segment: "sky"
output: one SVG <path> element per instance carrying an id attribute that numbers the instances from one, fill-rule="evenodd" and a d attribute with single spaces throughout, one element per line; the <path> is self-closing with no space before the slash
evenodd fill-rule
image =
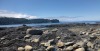
<path id="1" fill-rule="evenodd" d="M 61 21 L 96 21 L 100 20 L 100 0 L 0 0 L 0 16 L 12 17 L 19 18 L 35 19 L 38 18 L 55 19 L 59 19 Z"/>

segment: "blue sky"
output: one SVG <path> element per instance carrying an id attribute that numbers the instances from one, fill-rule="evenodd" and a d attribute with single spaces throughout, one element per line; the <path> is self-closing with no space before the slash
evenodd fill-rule
<path id="1" fill-rule="evenodd" d="M 0 16 L 17 17 L 15 18 L 19 17 L 18 18 L 24 17 L 22 18 L 47 18 L 54 19 L 58 19 L 62 21 L 87 21 L 96 20 L 100 20 L 100 0 L 0 0 Z"/>

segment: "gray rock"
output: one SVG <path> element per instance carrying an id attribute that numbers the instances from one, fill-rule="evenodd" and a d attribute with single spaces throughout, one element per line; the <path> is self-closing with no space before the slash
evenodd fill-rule
<path id="1" fill-rule="evenodd" d="M 29 29 L 27 29 L 26 34 L 37 35 L 42 35 L 43 33 L 43 31 L 41 30 Z"/>

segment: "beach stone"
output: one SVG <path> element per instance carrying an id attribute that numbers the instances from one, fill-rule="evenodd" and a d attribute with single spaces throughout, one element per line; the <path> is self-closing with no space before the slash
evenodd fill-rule
<path id="1" fill-rule="evenodd" d="M 94 44 L 90 42 L 88 42 L 87 45 L 88 47 L 93 48 L 94 48 Z"/>
<path id="2" fill-rule="evenodd" d="M 57 50 L 53 47 L 55 46 L 49 46 L 45 49 L 48 51 L 55 51 Z"/>
<path id="3" fill-rule="evenodd" d="M 56 38 L 56 34 L 44 34 L 40 37 L 40 41 L 47 41 L 53 39 L 54 39 Z"/>
<path id="4" fill-rule="evenodd" d="M 46 42 L 41 42 L 40 44 L 46 47 L 50 46 L 50 43 Z"/>
<path id="5" fill-rule="evenodd" d="M 52 31 L 52 34 L 57 34 L 55 33 L 59 30 L 56 28 L 50 31 Z"/>
<path id="6" fill-rule="evenodd" d="M 85 32 L 80 31 L 80 35 L 85 35 L 87 33 Z"/>
<path id="7" fill-rule="evenodd" d="M 100 48 L 97 50 L 100 51 Z"/>
<path id="8" fill-rule="evenodd" d="M 55 38 L 59 39 L 62 37 L 58 36 Z"/>
<path id="9" fill-rule="evenodd" d="M 64 43 L 64 45 L 69 46 L 69 45 L 73 45 L 75 43 L 73 42 L 66 42 L 68 43 Z"/>
<path id="10" fill-rule="evenodd" d="M 33 42 L 38 43 L 39 41 L 39 39 L 34 39 L 30 42 Z"/>
<path id="11" fill-rule="evenodd" d="M 48 40 L 48 43 L 50 43 L 50 45 L 55 45 L 56 43 L 54 39 L 50 39 L 52 40 Z"/>
<path id="12" fill-rule="evenodd" d="M 90 40 L 95 40 L 97 37 L 93 35 L 88 36 L 90 37 Z"/>
<path id="13" fill-rule="evenodd" d="M 29 39 L 31 36 L 32 35 L 28 34 L 24 36 L 25 39 Z"/>
<path id="14" fill-rule="evenodd" d="M 83 48 L 79 48 L 74 51 L 85 51 L 85 49 Z"/>
<path id="15" fill-rule="evenodd" d="M 26 42 L 31 42 L 31 39 L 25 39 Z"/>
<path id="16" fill-rule="evenodd" d="M 76 48 L 80 45 L 75 44 L 74 43 L 73 48 Z"/>
<path id="17" fill-rule="evenodd" d="M 63 47 L 64 45 L 64 41 L 63 43 L 60 39 L 57 44 L 58 47 Z"/>
<path id="18" fill-rule="evenodd" d="M 25 48 L 25 51 L 29 51 L 32 50 L 33 47 L 29 45 L 27 45 L 23 48 Z"/>
<path id="19" fill-rule="evenodd" d="M 20 26 L 16 28 L 17 31 L 22 30 L 20 31 L 25 31 L 29 28 L 31 27 L 25 26 Z"/>
<path id="20" fill-rule="evenodd" d="M 59 30 L 56 28 L 55 28 L 51 31 L 56 32 Z"/>
<path id="21" fill-rule="evenodd" d="M 83 41 L 79 41 L 81 42 L 77 42 L 76 44 L 82 47 L 83 47 L 84 43 Z"/>
<path id="22" fill-rule="evenodd" d="M 73 50 L 73 46 L 70 46 L 66 48 L 66 51 L 70 51 Z"/>
<path id="23" fill-rule="evenodd" d="M 24 49 L 24 47 L 18 47 L 18 51 L 23 51 Z"/>
<path id="24" fill-rule="evenodd" d="M 49 32 L 49 30 L 47 30 L 42 33 L 44 34 L 48 34 Z"/>
<path id="25" fill-rule="evenodd" d="M 31 29 L 27 29 L 26 34 L 37 35 L 42 35 L 43 33 L 43 31 L 41 30 Z"/>

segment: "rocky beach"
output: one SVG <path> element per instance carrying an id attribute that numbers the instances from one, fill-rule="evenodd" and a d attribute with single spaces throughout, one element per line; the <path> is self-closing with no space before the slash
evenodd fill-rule
<path id="1" fill-rule="evenodd" d="M 0 30 L 0 51 L 100 51 L 100 24 L 93 24 L 75 23 L 77 24 L 73 23 L 75 24 L 64 24 L 54 25 L 50 25 L 44 26 L 47 28 L 41 28 L 33 27 L 25 25 L 17 27 L 1 27 Z"/>

